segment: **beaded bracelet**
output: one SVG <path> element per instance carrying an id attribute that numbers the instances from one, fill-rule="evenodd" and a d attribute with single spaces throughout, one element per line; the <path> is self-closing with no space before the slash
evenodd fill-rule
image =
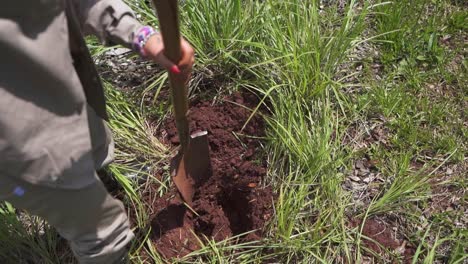
<path id="1" fill-rule="evenodd" d="M 144 47 L 146 43 L 151 36 L 160 33 L 153 28 L 149 26 L 143 26 L 143 27 L 139 29 L 133 40 L 133 46 L 134 50 L 138 52 L 142 57 L 146 57 L 146 54 L 144 50 Z"/>

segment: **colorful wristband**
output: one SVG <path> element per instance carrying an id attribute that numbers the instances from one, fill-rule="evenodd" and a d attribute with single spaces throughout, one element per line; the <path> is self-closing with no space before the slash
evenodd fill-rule
<path id="1" fill-rule="evenodd" d="M 149 26 L 143 26 L 143 27 L 139 29 L 133 40 L 133 49 L 141 55 L 139 56 L 146 57 L 146 54 L 144 50 L 144 47 L 146 43 L 151 36 L 160 33 L 153 28 Z"/>

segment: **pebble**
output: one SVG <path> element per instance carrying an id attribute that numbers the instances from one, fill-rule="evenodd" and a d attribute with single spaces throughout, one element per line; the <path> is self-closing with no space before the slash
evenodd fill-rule
<path id="1" fill-rule="evenodd" d="M 363 180 L 365 183 L 369 183 L 369 182 L 373 181 L 374 175 L 371 174 L 370 176 L 363 179 Z"/>
<path id="2" fill-rule="evenodd" d="M 130 49 L 124 48 L 114 48 L 116 49 L 112 49 L 104 53 L 105 55 L 118 56 L 126 53 L 131 51 Z"/>
<path id="3" fill-rule="evenodd" d="M 353 181 L 358 182 L 362 181 L 360 180 L 362 179 L 356 176 L 349 176 L 349 178 Z"/>
<path id="4" fill-rule="evenodd" d="M 355 167 L 355 168 L 359 169 L 363 169 L 364 168 L 364 164 L 363 164 L 362 160 L 360 160 L 356 162 Z"/>
<path id="5" fill-rule="evenodd" d="M 448 175 L 452 175 L 453 174 L 453 170 L 451 168 L 447 168 L 446 173 Z"/>
<path id="6" fill-rule="evenodd" d="M 136 66 L 134 65 L 130 65 L 127 70 L 130 71 L 135 71 L 136 70 Z"/>

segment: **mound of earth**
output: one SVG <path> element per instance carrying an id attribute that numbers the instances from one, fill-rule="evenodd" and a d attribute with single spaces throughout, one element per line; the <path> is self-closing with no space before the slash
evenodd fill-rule
<path id="1" fill-rule="evenodd" d="M 158 251 L 167 258 L 183 256 L 200 247 L 198 237 L 202 239 L 205 237 L 219 241 L 254 230 L 256 230 L 240 237 L 240 241 L 251 241 L 260 239 L 263 235 L 262 230 L 272 215 L 273 207 L 273 197 L 271 188 L 261 188 L 260 183 L 266 173 L 266 163 L 259 153 L 260 142 L 258 138 L 264 136 L 264 123 L 261 117 L 255 115 L 242 130 L 251 113 L 247 108 L 252 108 L 256 106 L 256 97 L 248 94 L 236 94 L 225 99 L 222 104 L 216 105 L 204 101 L 194 102 L 189 109 L 189 119 L 191 132 L 206 130 L 208 134 L 212 171 L 211 177 L 197 188 L 193 204 L 194 213 L 189 210 L 174 197 L 177 190 L 172 191 L 154 202 L 154 215 L 151 222 L 153 232 L 152 239 Z M 175 146 L 179 144 L 175 122 L 170 118 L 161 133 L 166 136 L 163 138 Z"/>

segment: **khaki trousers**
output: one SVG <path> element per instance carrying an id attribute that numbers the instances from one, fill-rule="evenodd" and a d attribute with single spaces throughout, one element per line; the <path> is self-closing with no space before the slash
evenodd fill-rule
<path id="1" fill-rule="evenodd" d="M 0 178 L 0 200 L 6 200 L 19 209 L 25 209 L 30 213 L 44 218 L 50 225 L 55 227 L 61 236 L 68 240 L 75 255 L 80 263 L 100 263 L 105 264 L 117 263 L 127 253 L 127 246 L 133 237 L 125 210 L 121 202 L 110 196 L 100 180 L 96 177 L 96 182 L 82 189 L 73 190 L 52 188 L 40 186 L 35 186 L 21 180 L 4 178 Z"/>
<path id="2" fill-rule="evenodd" d="M 127 252 L 129 243 L 134 237 L 130 227 L 127 215 L 121 202 L 111 197 L 95 172 L 95 180 L 92 184 L 79 189 L 64 189 L 59 187 L 55 188 L 39 185 L 34 185 L 19 178 L 0 177 L 0 201 L 5 200 L 9 202 L 16 208 L 26 210 L 31 214 L 39 216 L 46 220 L 51 226 L 55 227 L 61 236 L 68 240 L 75 255 L 80 263 L 88 264 L 107 264 L 118 263 Z M 111 162 L 113 158 L 113 151 L 114 145 L 110 131 L 104 122 L 97 117 L 92 110 L 89 109 L 90 132 L 93 139 L 93 154 L 95 158 L 95 167 L 99 169 Z"/>

